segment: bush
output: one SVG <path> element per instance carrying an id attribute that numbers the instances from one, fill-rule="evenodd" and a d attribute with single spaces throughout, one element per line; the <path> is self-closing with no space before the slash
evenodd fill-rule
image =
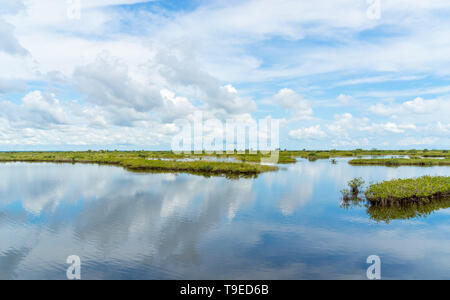
<path id="1" fill-rule="evenodd" d="M 363 179 L 361 178 L 355 178 L 348 182 L 348 185 L 350 188 L 351 193 L 355 195 L 359 193 L 360 191 L 360 189 L 364 184 L 365 183 Z"/>

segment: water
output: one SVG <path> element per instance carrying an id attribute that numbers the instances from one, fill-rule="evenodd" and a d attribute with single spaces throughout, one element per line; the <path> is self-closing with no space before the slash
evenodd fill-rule
<path id="1" fill-rule="evenodd" d="M 382 279 L 450 279 L 450 209 L 439 209 L 429 216 L 405 220 L 392 220 L 388 223 L 371 220 L 364 207 L 341 208 L 340 191 L 352 177 L 363 177 L 367 182 L 426 175 L 450 175 L 450 167 L 415 167 L 351 166 L 346 163 L 348 159 L 342 157 L 335 166 L 327 160 L 310 161 L 302 160 L 277 172 L 262 174 L 258 178 L 233 180 L 220 177 L 208 178 L 184 174 L 134 174 L 117 167 L 88 165 L 7 163 L 0 166 L 0 279 L 66 279 L 67 256 L 77 255 L 82 259 L 82 279 L 366 279 L 367 256 L 379 255 L 382 263 Z"/>

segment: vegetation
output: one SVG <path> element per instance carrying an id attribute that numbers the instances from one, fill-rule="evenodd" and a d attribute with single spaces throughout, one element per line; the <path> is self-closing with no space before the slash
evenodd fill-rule
<path id="1" fill-rule="evenodd" d="M 450 207 L 450 177 L 440 177 L 424 176 L 424 177 L 408 179 L 397 179 L 370 185 L 363 193 L 365 197 L 360 197 L 362 182 L 358 177 L 348 183 L 350 189 L 346 189 L 342 191 L 343 196 L 341 206 L 342 208 L 357 207 L 365 206 L 371 219 L 388 223 L 392 220 L 403 219 L 408 219 L 428 216 L 433 212 L 440 209 L 445 209 Z"/>
<path id="2" fill-rule="evenodd" d="M 371 185 L 365 192 L 365 197 L 370 203 L 378 205 L 385 205 L 411 203 L 427 203 L 432 201 L 432 200 L 445 198 L 450 196 L 450 176 L 436 176 L 424 176 L 424 177 L 408 179 L 397 179 Z"/>
<path id="3" fill-rule="evenodd" d="M 263 172 L 276 170 L 278 167 L 260 165 L 263 159 L 271 156 L 260 152 L 252 153 L 250 151 L 212 154 L 204 152 L 184 154 L 180 154 L 169 151 L 130 151 L 126 152 L 116 151 L 101 151 L 71 152 L 8 152 L 0 153 L 0 162 L 14 161 L 33 162 L 84 163 L 91 163 L 120 165 L 130 170 L 141 171 L 199 172 L 212 175 L 227 174 L 255 175 Z M 400 155 L 413 157 L 412 159 L 406 158 L 378 159 L 354 159 L 349 162 L 355 165 L 384 165 L 388 166 L 409 165 L 429 166 L 434 165 L 450 165 L 450 155 L 448 150 L 379 150 L 375 149 L 367 150 L 358 149 L 341 151 L 335 150 L 328 150 L 308 151 L 304 149 L 297 151 L 287 150 L 279 151 L 278 164 L 287 164 L 294 163 L 300 158 L 315 161 L 321 159 L 331 159 L 331 163 L 336 164 L 336 157 L 351 157 Z"/>
<path id="4" fill-rule="evenodd" d="M 297 158 L 304 158 L 313 161 L 321 159 L 330 159 L 338 157 L 354 157 L 356 158 L 366 156 L 378 157 L 379 156 L 413 156 L 418 159 L 429 158 L 437 158 L 450 159 L 450 155 L 448 150 L 380 150 L 374 149 L 368 150 L 357 149 L 353 150 L 319 150 L 315 151 L 301 150 L 284 150 L 279 152 L 280 158 L 280 163 L 295 163 Z M 260 162 L 259 158 L 262 156 L 259 152 L 256 154 L 249 154 L 247 150 L 245 155 L 236 155 L 230 154 L 239 160 L 244 159 L 248 159 L 251 161 Z"/>
<path id="5" fill-rule="evenodd" d="M 108 151 L 90 151 L 86 152 L 16 152 L 0 153 L 0 162 L 44 162 L 67 163 L 92 163 L 114 165 L 119 165 L 131 171 L 148 172 L 155 171 L 180 172 L 197 173 L 211 175 L 221 175 L 234 176 L 238 175 L 251 176 L 264 172 L 277 170 L 277 167 L 257 164 L 199 160 L 189 161 L 178 161 L 187 157 L 182 154 L 177 154 L 170 152 L 156 152 L 136 151 L 130 152 Z"/>
<path id="6" fill-rule="evenodd" d="M 360 190 L 360 189 L 364 184 L 365 182 L 361 179 L 363 178 L 354 178 L 354 179 L 348 182 L 349 187 L 352 194 L 359 194 Z"/>
<path id="7" fill-rule="evenodd" d="M 342 190 L 341 192 L 343 196 L 344 203 L 352 202 L 353 203 L 357 203 L 361 201 L 361 199 L 359 196 L 361 189 L 365 182 L 360 178 L 355 178 L 351 180 L 348 183 L 349 188 L 347 189 Z"/>
<path id="8" fill-rule="evenodd" d="M 450 158 L 440 159 L 434 159 L 418 158 L 415 157 L 411 158 L 401 158 L 379 159 L 358 159 L 350 160 L 348 164 L 357 165 L 372 165 L 393 166 L 409 166 L 407 165 L 416 166 L 446 166 L 450 165 Z"/>

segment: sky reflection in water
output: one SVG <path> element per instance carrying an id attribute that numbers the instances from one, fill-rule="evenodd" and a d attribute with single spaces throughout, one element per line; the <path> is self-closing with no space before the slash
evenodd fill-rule
<path id="1" fill-rule="evenodd" d="M 409 167 L 390 168 L 377 166 L 349 166 L 346 159 L 339 159 L 335 166 L 327 160 L 312 162 L 301 160 L 296 164 L 283 166 L 282 171 L 264 174 L 255 179 L 232 180 L 220 177 L 208 178 L 184 174 L 135 174 L 116 167 L 105 166 L 10 163 L 0 165 L 0 279 L 65 279 L 67 256 L 76 254 L 82 258 L 82 279 L 326 279 L 364 279 L 367 267 L 366 258 L 373 254 L 381 256 L 383 278 L 425 278 L 450 279 L 450 209 L 441 209 L 427 217 L 408 220 L 393 220 L 388 224 L 371 220 L 364 207 L 352 207 L 343 210 L 340 206 L 340 191 L 352 177 L 363 177 L 367 183 L 400 177 L 404 178 L 425 175 L 450 175 L 450 167 L 435 167 L 431 168 Z"/>

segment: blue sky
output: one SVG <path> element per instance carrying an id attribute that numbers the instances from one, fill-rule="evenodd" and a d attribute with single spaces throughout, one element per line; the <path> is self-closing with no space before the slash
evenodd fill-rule
<path id="1" fill-rule="evenodd" d="M 200 111 L 206 119 L 258 120 L 270 117 L 280 119 L 280 147 L 289 149 L 418 148 L 448 148 L 450 144 L 450 39 L 450 5 L 448 1 L 384 0 L 295 1 L 291 0 L 225 1 L 159 1 L 109 0 L 81 1 L 79 20 L 76 5 L 57 0 L 6 0 L 0 12 L 0 150 L 121 149 L 169 149 L 171 140 L 180 130 L 178 119 L 192 120 L 194 113 Z M 209 128 L 207 134 L 217 134 L 219 128 Z"/>

